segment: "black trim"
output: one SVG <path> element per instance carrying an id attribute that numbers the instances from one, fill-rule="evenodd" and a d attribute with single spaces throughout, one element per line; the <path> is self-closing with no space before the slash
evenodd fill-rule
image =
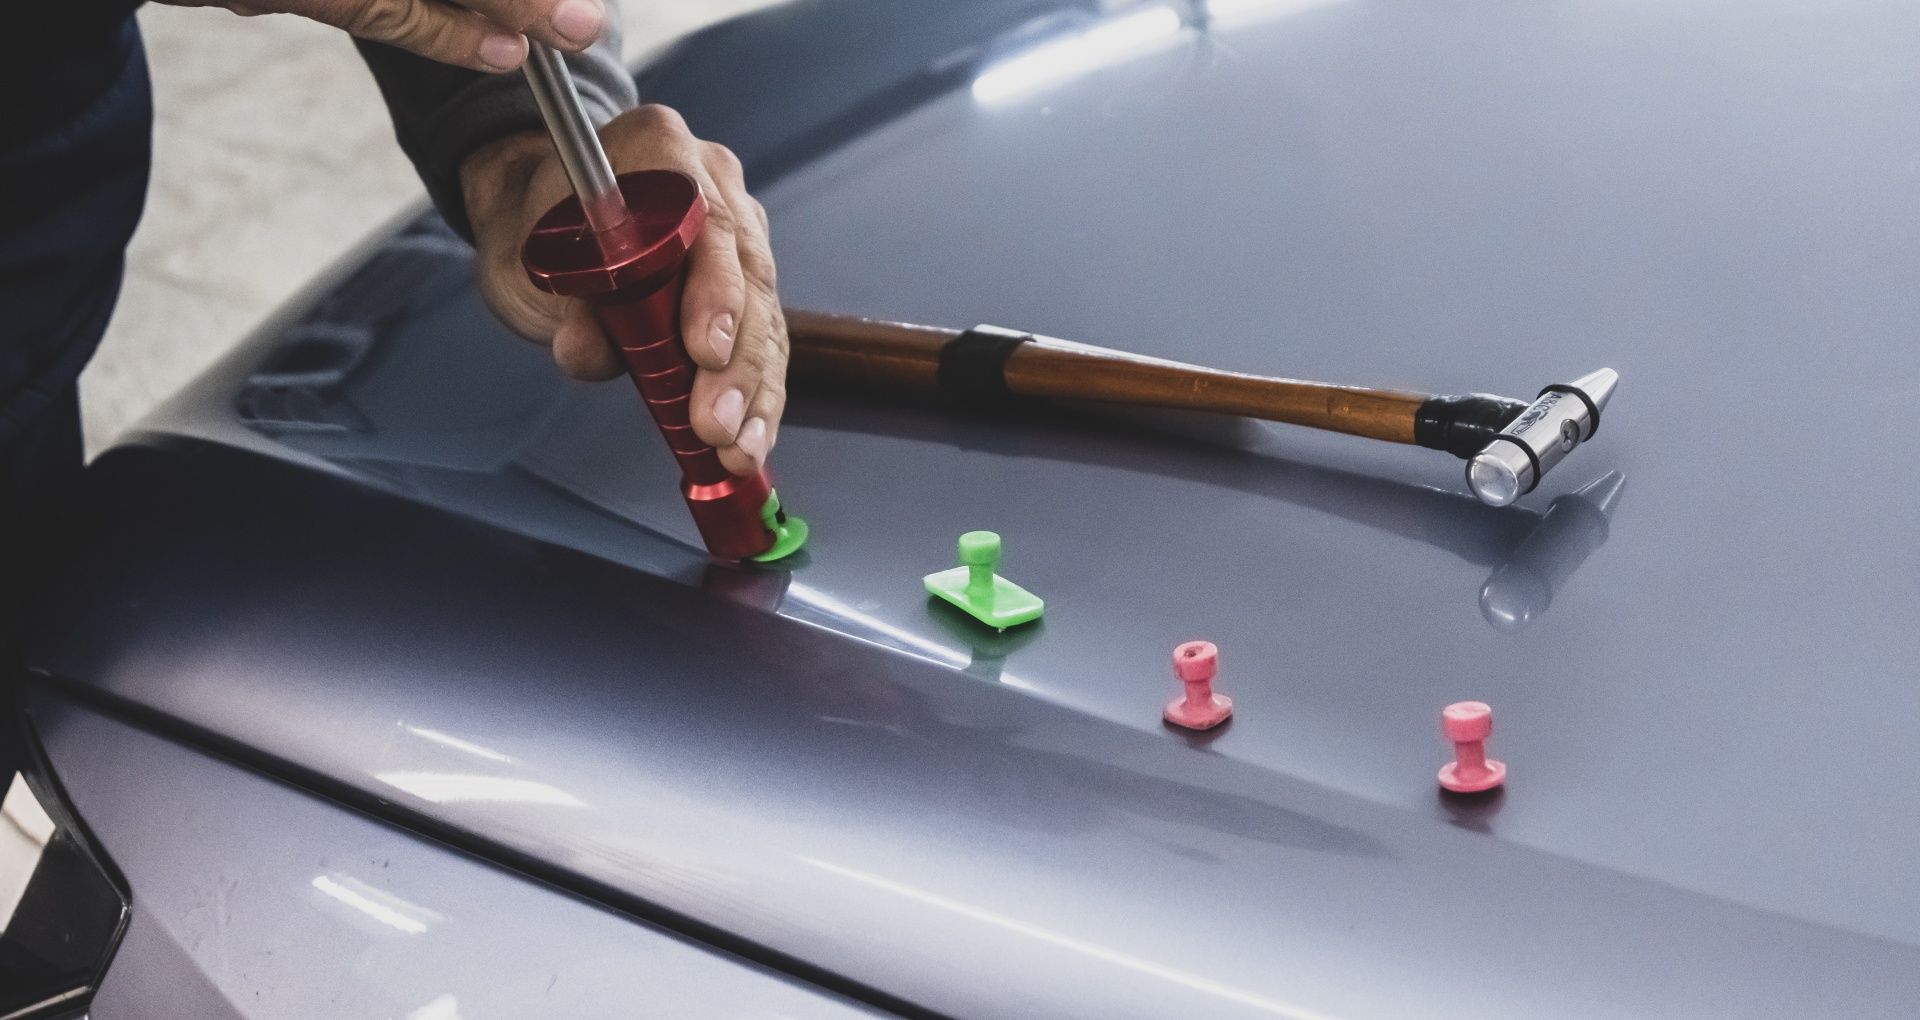
<path id="1" fill-rule="evenodd" d="M 1011 395 L 1005 382 L 1005 364 L 1019 347 L 1033 339 L 1033 335 L 988 325 L 978 325 L 951 338 L 940 348 L 937 381 L 942 392 L 965 404 L 986 405 L 1003 401 Z"/>
<path id="2" fill-rule="evenodd" d="M 1577 397 L 1587 407 L 1590 417 L 1590 426 L 1585 437 L 1581 441 L 1589 440 L 1597 431 L 1600 418 L 1600 409 L 1583 390 L 1568 384 L 1553 384 L 1541 389 L 1540 396 L 1552 392 L 1566 393 Z"/>
<path id="3" fill-rule="evenodd" d="M 1529 485 L 1524 491 L 1520 492 L 1516 498 L 1529 494 L 1537 487 L 1542 475 L 1541 465 L 1535 453 L 1528 444 L 1511 435 L 1503 433 L 1493 437 L 1493 442 L 1504 441 L 1509 442 L 1520 448 L 1525 454 L 1531 465 L 1534 476 Z"/>
<path id="4" fill-rule="evenodd" d="M 66 839 L 77 849 L 77 861 L 84 862 L 105 885 L 105 892 L 118 901 L 119 911 L 112 921 L 112 931 L 100 946 L 96 963 L 86 983 L 7 1016 L 36 1017 L 66 1016 L 72 1011 L 81 1017 L 97 992 L 121 946 L 131 922 L 133 901 L 129 882 L 79 816 L 51 764 L 26 703 L 24 685 L 37 677 L 30 674 L 0 679 L 0 736 L 10 733 L 18 744 L 15 760 L 0 762 L 0 798 L 5 796 L 13 770 L 17 769 L 33 796 L 54 823 L 57 840 Z M 45 869 L 48 862 L 43 858 L 40 868 Z M 36 872 L 34 881 L 41 881 L 40 872 Z"/>
<path id="5" fill-rule="evenodd" d="M 743 937 L 709 923 L 643 899 L 625 890 L 374 795 L 340 779 L 252 747 L 204 727 L 95 686 L 35 669 L 26 680 L 117 720 L 154 732 L 204 753 L 254 771 L 296 789 L 578 899 L 614 911 L 752 964 L 797 978 L 823 990 L 910 1020 L 948 1020 L 944 1015 Z"/>

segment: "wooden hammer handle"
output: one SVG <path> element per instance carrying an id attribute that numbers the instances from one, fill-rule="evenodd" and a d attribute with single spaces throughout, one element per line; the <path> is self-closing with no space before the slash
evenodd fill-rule
<path id="1" fill-rule="evenodd" d="M 1415 417 L 1428 395 L 1228 372 L 1038 336 L 1016 348 L 1004 365 L 1006 390 L 1027 397 L 1090 401 L 1243 416 L 1316 428 L 1398 443 L 1415 443 Z M 798 380 L 835 383 L 860 388 L 938 391 L 941 348 L 963 331 L 791 309 L 785 311 L 791 345 L 790 373 Z"/>

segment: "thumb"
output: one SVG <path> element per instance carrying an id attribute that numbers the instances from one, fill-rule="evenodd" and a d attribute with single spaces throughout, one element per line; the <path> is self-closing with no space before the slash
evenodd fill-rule
<path id="1" fill-rule="evenodd" d="M 564 302 L 559 321 L 552 335 L 552 354 L 557 365 L 569 377 L 588 381 L 601 381 L 616 378 L 626 373 L 625 363 L 597 322 L 585 301 L 575 299 Z"/>

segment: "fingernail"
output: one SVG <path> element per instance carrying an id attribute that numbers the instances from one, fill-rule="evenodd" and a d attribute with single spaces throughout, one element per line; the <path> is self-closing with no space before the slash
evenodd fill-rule
<path id="1" fill-rule="evenodd" d="M 734 345 L 735 318 L 731 312 L 724 312 L 714 318 L 710 331 L 710 343 L 722 365 L 728 362 Z"/>
<path id="2" fill-rule="evenodd" d="M 716 398 L 713 405 L 713 412 L 716 419 L 728 435 L 738 437 L 742 429 L 742 420 L 744 413 L 744 394 L 738 388 L 729 388 Z"/>
<path id="3" fill-rule="evenodd" d="M 495 70 L 506 71 L 516 68 L 523 59 L 523 48 L 520 35 L 498 34 L 485 37 L 479 47 L 478 56 L 482 63 Z"/>
<path id="4" fill-rule="evenodd" d="M 554 10 L 549 22 L 556 33 L 572 44 L 584 47 L 595 41 L 600 33 L 604 18 L 603 6 L 593 0 L 566 0 Z"/>
<path id="5" fill-rule="evenodd" d="M 766 423 L 763 419 L 756 417 L 746 422 L 741 428 L 735 443 L 741 451 L 753 459 L 756 466 L 762 465 L 768 453 L 768 432 Z"/>

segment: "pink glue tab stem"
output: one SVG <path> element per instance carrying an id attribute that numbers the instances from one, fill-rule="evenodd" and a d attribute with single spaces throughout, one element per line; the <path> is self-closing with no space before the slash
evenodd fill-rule
<path id="1" fill-rule="evenodd" d="M 1443 736 L 1455 746 L 1455 760 L 1443 766 L 1438 772 L 1438 782 L 1444 788 L 1455 793 L 1471 793 L 1487 791 L 1503 785 L 1508 767 L 1503 762 L 1487 757 L 1485 745 L 1492 731 L 1492 710 L 1484 702 L 1468 701 L 1450 704 L 1441 712 Z"/>
<path id="2" fill-rule="evenodd" d="M 1184 695 L 1167 703 L 1162 714 L 1168 723 L 1192 730 L 1207 730 L 1218 726 L 1231 716 L 1233 707 L 1231 699 L 1213 692 L 1212 683 L 1218 672 L 1218 651 L 1216 645 L 1206 641 L 1190 641 L 1177 646 L 1172 657 L 1174 674 L 1184 687 Z"/>

